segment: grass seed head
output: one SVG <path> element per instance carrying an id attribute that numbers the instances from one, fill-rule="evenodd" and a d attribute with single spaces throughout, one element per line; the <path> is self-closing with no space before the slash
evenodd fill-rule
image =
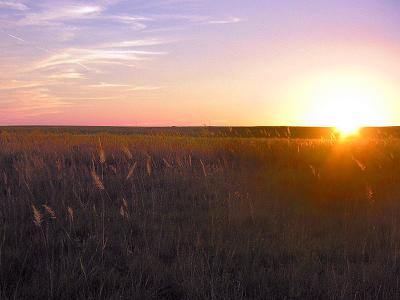
<path id="1" fill-rule="evenodd" d="M 201 164 L 204 177 L 207 177 L 207 175 L 206 171 L 205 166 L 202 160 L 200 158 L 200 162 Z"/>
<path id="2" fill-rule="evenodd" d="M 128 208 L 128 203 L 126 199 L 124 198 L 122 199 L 123 205 L 125 208 Z"/>
<path id="3" fill-rule="evenodd" d="M 106 155 L 104 149 L 100 148 L 102 149 L 99 149 L 99 160 L 101 164 L 105 164 L 106 162 Z"/>
<path id="4" fill-rule="evenodd" d="M 94 169 L 91 171 L 91 175 L 93 179 L 95 185 L 97 189 L 101 190 L 105 190 L 105 188 L 103 184 L 103 183 L 100 178 L 96 173 Z"/>
<path id="5" fill-rule="evenodd" d="M 70 221 L 73 222 L 74 220 L 74 212 L 72 208 L 70 207 L 67 208 L 69 219 L 70 217 Z"/>
<path id="6" fill-rule="evenodd" d="M 148 158 L 146 162 L 146 166 L 147 174 L 150 176 L 152 172 L 152 165 L 151 158 Z"/>
<path id="7" fill-rule="evenodd" d="M 34 223 L 36 226 L 41 227 L 41 224 L 43 220 L 43 216 L 41 212 L 35 207 L 36 206 L 32 204 L 32 209 L 33 213 Z"/>
<path id="8" fill-rule="evenodd" d="M 129 169 L 128 172 L 126 179 L 127 180 L 129 180 L 133 174 L 135 169 L 136 169 L 137 163 L 136 161 Z"/>
<path id="9" fill-rule="evenodd" d="M 129 149 L 125 146 L 121 148 L 123 149 L 122 150 L 124 154 L 125 154 L 128 159 L 132 160 L 133 158 L 133 156 Z"/>
<path id="10" fill-rule="evenodd" d="M 171 168 L 172 166 L 165 157 L 164 159 L 163 157 L 163 161 L 165 165 L 167 168 Z"/>
<path id="11" fill-rule="evenodd" d="M 56 215 L 53 209 L 47 205 L 43 205 L 43 207 L 44 207 L 46 211 L 52 219 L 56 219 Z"/>

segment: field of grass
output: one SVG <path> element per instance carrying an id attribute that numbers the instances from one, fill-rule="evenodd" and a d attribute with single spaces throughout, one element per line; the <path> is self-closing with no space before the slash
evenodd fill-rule
<path id="1" fill-rule="evenodd" d="M 332 139 L 261 138 L 158 135 L 134 135 L 98 132 L 94 133 L 3 130 L 0 134 L 0 299 L 56 298 L 61 299 L 291 299 L 400 299 L 400 138 L 362 138 L 344 141 Z"/>

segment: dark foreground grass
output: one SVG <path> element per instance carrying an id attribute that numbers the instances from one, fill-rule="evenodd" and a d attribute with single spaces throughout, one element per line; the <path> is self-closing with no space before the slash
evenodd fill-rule
<path id="1" fill-rule="evenodd" d="M 0 298 L 59 298 L 99 299 L 104 298 L 161 299 L 287 299 L 299 298 L 350 299 L 400 298 L 400 139 L 363 139 L 350 141 L 187 137 L 123 136 L 107 134 L 85 135 L 41 132 L 9 133 L 3 132 L 0 137 Z"/>

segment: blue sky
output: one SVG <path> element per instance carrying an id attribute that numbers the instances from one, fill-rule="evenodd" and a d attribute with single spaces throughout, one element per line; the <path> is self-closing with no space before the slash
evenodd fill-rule
<path id="1" fill-rule="evenodd" d="M 359 82 L 372 82 L 380 90 L 377 94 L 383 110 L 392 111 L 397 108 L 399 71 L 400 29 L 400 3 L 394 0 L 312 1 L 301 0 L 261 1 L 160 0 L 126 1 L 117 0 L 99 1 L 0 1 L 0 124 L 152 125 L 312 125 L 305 108 L 310 105 L 314 87 L 321 77 L 333 77 L 340 73 L 349 77 L 360 77 Z M 387 115 L 386 122 L 391 124 L 400 121 L 400 116 Z"/>

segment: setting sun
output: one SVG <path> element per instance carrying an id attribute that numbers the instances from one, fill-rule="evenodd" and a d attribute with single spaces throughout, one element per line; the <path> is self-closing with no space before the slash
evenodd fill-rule
<path id="1" fill-rule="evenodd" d="M 340 134 L 341 137 L 345 137 L 354 136 L 358 134 L 361 127 L 355 124 L 347 123 L 343 123 L 342 125 L 338 126 L 335 127 L 336 131 Z"/>
<path id="2" fill-rule="evenodd" d="M 312 103 L 311 114 L 310 118 L 313 125 L 335 127 L 342 137 L 356 135 L 361 127 L 370 126 L 378 126 L 386 123 L 385 115 L 381 106 L 381 101 L 384 97 L 379 88 L 379 84 L 367 78 L 359 76 L 355 74 L 336 74 L 333 76 L 328 76 L 319 81 L 315 84 L 311 95 Z"/>

